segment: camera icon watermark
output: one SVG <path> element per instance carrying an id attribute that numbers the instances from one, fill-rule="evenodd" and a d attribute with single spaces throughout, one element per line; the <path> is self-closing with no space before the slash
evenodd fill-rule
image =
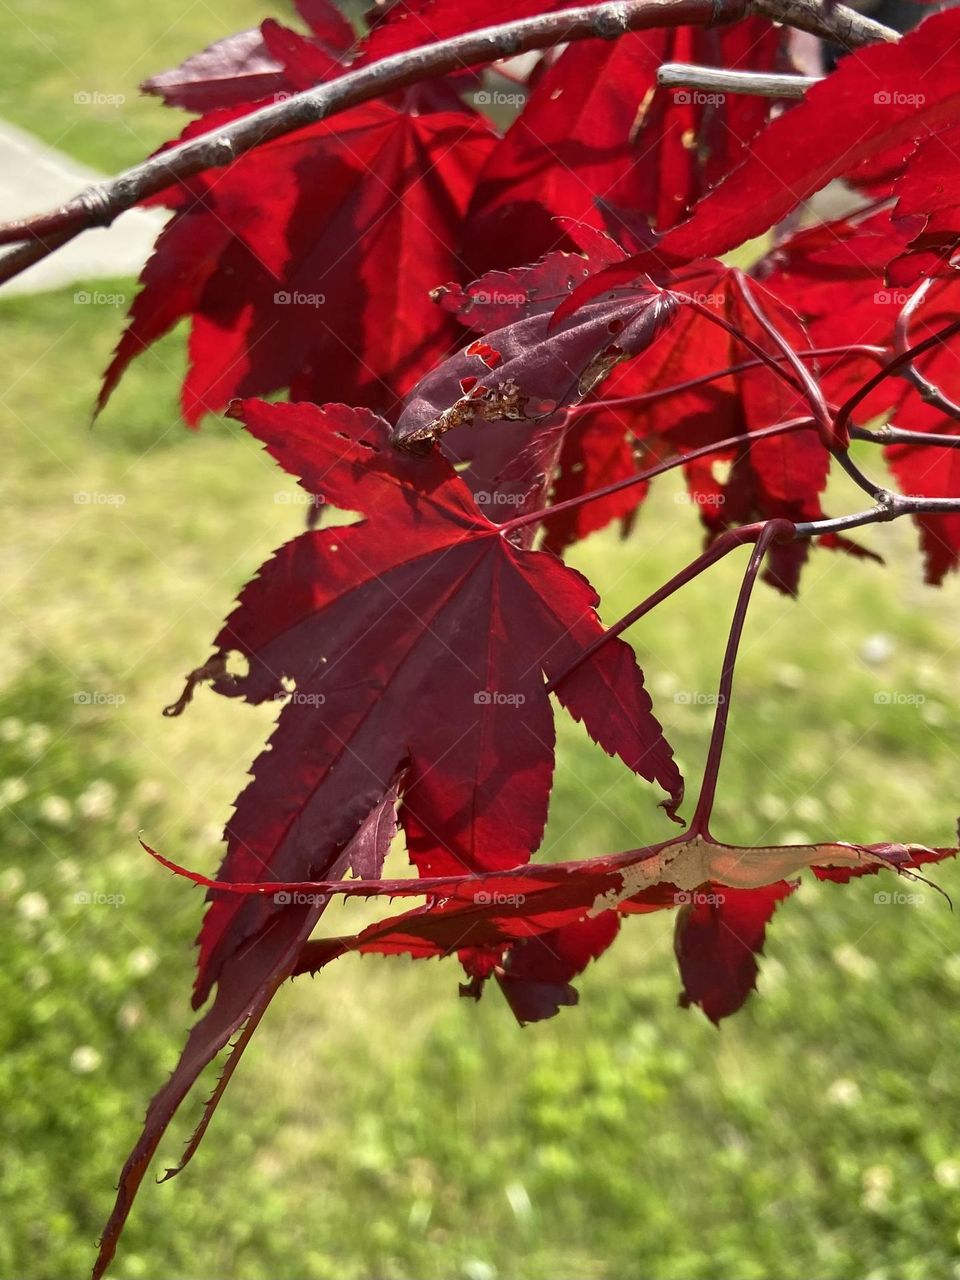
<path id="1" fill-rule="evenodd" d="M 476 705 L 487 706 L 509 706 L 518 707 L 523 705 L 527 697 L 523 694 L 484 690 L 474 694 L 473 700 Z"/>
<path id="2" fill-rule="evenodd" d="M 474 499 L 478 506 L 519 506 L 523 504 L 527 495 L 504 493 L 493 491 L 476 491 L 473 495 Z"/>
<path id="3" fill-rule="evenodd" d="M 673 101 L 678 105 L 713 106 L 722 106 L 726 100 L 726 95 L 722 93 L 710 93 L 699 90 L 680 88 L 673 91 Z"/>
<path id="4" fill-rule="evenodd" d="M 873 696 L 874 705 L 883 706 L 892 705 L 921 706 L 927 701 L 924 694 L 917 692 L 894 690 L 884 690 L 876 692 Z"/>
<path id="5" fill-rule="evenodd" d="M 897 890 L 892 891 L 880 891 L 874 894 L 874 904 L 879 905 L 912 906 L 918 906 L 923 904 L 926 896 L 922 893 L 907 893 Z"/>
<path id="6" fill-rule="evenodd" d="M 123 705 L 126 699 L 124 694 L 100 690 L 80 690 L 73 693 L 73 701 L 75 705 L 90 706 L 108 706 L 117 707 Z"/>
<path id="7" fill-rule="evenodd" d="M 73 501 L 75 505 L 96 506 L 107 506 L 120 507 L 126 503 L 126 495 L 118 493 L 110 493 L 95 491 L 76 491 L 73 495 Z"/>
<path id="8" fill-rule="evenodd" d="M 522 107 L 526 101 L 527 94 L 516 91 L 509 92 L 496 90 L 479 90 L 472 95 L 472 100 L 475 106 L 491 106 Z"/>
<path id="9" fill-rule="evenodd" d="M 72 898 L 75 904 L 85 906 L 107 906 L 115 908 L 123 906 L 127 900 L 123 893 L 107 893 L 96 891 L 77 891 Z"/>
<path id="10" fill-rule="evenodd" d="M 325 504 L 325 497 L 320 494 L 311 494 L 301 489 L 294 492 L 286 491 L 277 491 L 273 496 L 273 502 L 277 505 L 298 505 L 319 507 Z"/>
<path id="11" fill-rule="evenodd" d="M 86 305 L 120 307 L 126 305 L 128 295 L 118 292 L 108 292 L 96 290 L 91 291 L 85 290 L 77 290 L 73 296 L 73 304 L 78 305 Z"/>
<path id="12" fill-rule="evenodd" d="M 723 493 L 709 493 L 697 492 L 691 493 L 685 489 L 674 495 L 674 501 L 676 505 L 691 505 L 703 507 L 721 507 L 727 499 Z"/>
<path id="13" fill-rule="evenodd" d="M 281 291 L 276 292 L 273 297 L 274 305 L 320 307 L 326 304 L 326 294 L 300 291 Z"/>
<path id="14" fill-rule="evenodd" d="M 99 91 L 77 91 L 73 96 L 74 105 L 101 107 L 99 106 L 117 107 L 122 106 L 126 100 L 126 95 L 119 93 L 106 93 Z"/>
<path id="15" fill-rule="evenodd" d="M 917 93 L 906 93 L 895 90 L 879 90 L 873 94 L 874 105 L 907 106 L 923 106 L 927 100 L 926 95 Z"/>
<path id="16" fill-rule="evenodd" d="M 678 891 L 673 896 L 674 903 L 679 906 L 688 905 L 699 906 L 703 905 L 710 906 L 720 906 L 726 901 L 726 895 L 718 892 L 686 891 Z"/>

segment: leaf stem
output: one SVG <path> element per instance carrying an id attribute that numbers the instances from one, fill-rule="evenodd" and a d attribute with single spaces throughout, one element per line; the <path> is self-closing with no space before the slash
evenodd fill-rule
<path id="1" fill-rule="evenodd" d="M 801 417 L 754 432 L 742 433 L 698 448 L 682 454 L 674 455 L 636 474 L 548 507 L 522 514 L 498 526 L 498 531 L 505 535 L 531 524 L 547 519 L 600 498 L 613 495 L 637 484 L 642 483 L 685 463 L 753 441 L 805 429 L 812 429 L 814 425 L 813 418 Z"/>
<path id="2" fill-rule="evenodd" d="M 568 411 L 571 417 L 606 409 L 653 403 L 719 379 L 764 366 L 768 361 L 757 358 L 752 358 L 664 388 L 659 388 L 632 396 L 616 397 L 586 401 L 571 407 Z M 887 348 L 865 344 L 856 344 L 849 346 L 839 346 L 810 349 L 794 353 L 802 360 L 831 356 L 860 355 L 871 357 L 882 363 L 887 354 Z M 785 356 L 773 356 L 773 360 L 784 360 Z"/>
<path id="3" fill-rule="evenodd" d="M 546 691 L 551 692 L 608 641 L 615 638 L 658 605 L 736 548 L 759 538 L 768 522 L 761 522 L 727 530 L 712 543 L 710 547 L 608 628 L 578 655 L 566 669 L 548 683 Z"/>
<path id="4" fill-rule="evenodd" d="M 960 320 L 955 320 L 927 338 L 893 357 L 863 384 L 842 404 L 835 417 L 835 429 L 840 435 L 845 430 L 853 411 L 873 389 L 889 377 L 900 372 L 905 367 L 910 366 L 915 358 L 942 343 L 960 331 Z"/>
<path id="5" fill-rule="evenodd" d="M 712 733 L 701 788 L 688 834 L 710 840 L 709 823 L 713 809 L 728 719 L 736 663 L 748 607 L 759 571 L 770 545 L 776 541 L 789 541 L 794 537 L 795 527 L 789 520 L 774 519 L 765 523 L 760 530 L 743 578 L 732 620 L 722 666 Z"/>

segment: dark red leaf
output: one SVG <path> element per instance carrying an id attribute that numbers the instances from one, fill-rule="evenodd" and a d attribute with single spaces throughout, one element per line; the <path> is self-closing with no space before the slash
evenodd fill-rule
<path id="1" fill-rule="evenodd" d="M 459 220 L 469 198 L 476 172 L 494 139 L 489 126 L 473 113 L 408 113 L 377 102 L 266 144 L 227 167 L 198 177 L 163 201 L 177 208 L 143 274 L 128 326 L 106 375 L 99 403 L 102 407 L 130 360 L 181 318 L 191 318 L 190 367 L 183 387 L 183 413 L 191 425 L 238 394 L 268 393 L 289 386 L 293 398 L 363 398 L 373 407 L 388 409 L 447 351 L 458 326 L 429 300 L 430 288 L 456 274 Z M 190 137 L 224 122 L 220 114 L 191 126 Z"/>
<path id="2" fill-rule="evenodd" d="M 851 52 L 842 59 L 835 72 L 809 89 L 802 101 L 772 120 L 750 145 L 742 162 L 701 199 L 687 220 L 664 234 L 654 249 L 606 271 L 584 286 L 582 299 L 635 277 L 637 273 L 722 254 L 767 231 L 805 200 L 838 177 L 857 174 L 859 167 L 879 156 L 902 155 L 932 132 L 954 124 L 960 119 L 960 84 L 954 63 L 943 56 L 960 38 L 960 11 L 953 8 L 931 16 L 896 44 L 878 43 Z"/>
<path id="3" fill-rule="evenodd" d="M 707 31 L 690 28 L 637 32 L 612 42 L 590 41 L 570 45 L 540 78 L 519 116 L 490 158 L 474 195 L 469 217 L 471 262 L 481 268 L 526 262 L 551 249 L 573 247 L 556 214 L 602 227 L 602 201 L 627 209 L 649 229 L 665 230 L 684 216 L 697 197 L 741 159 L 741 146 L 762 126 L 771 105 L 765 99 L 656 88 L 656 71 L 661 62 L 676 61 L 767 71 L 776 64 L 781 34 L 767 19 L 753 19 L 728 29 Z"/>
<path id="4" fill-rule="evenodd" d="M 589 583 L 548 554 L 517 549 L 476 507 L 464 483 L 438 454 L 423 459 L 397 453 L 387 444 L 387 425 L 364 410 L 244 403 L 233 410 L 279 461 L 325 501 L 370 516 L 358 525 L 305 533 L 281 549 L 248 586 L 216 642 L 216 653 L 203 670 L 218 692 L 256 702 L 290 695 L 268 749 L 259 759 L 229 827 L 222 879 L 322 879 L 359 822 L 403 765 L 402 816 L 411 855 L 424 874 L 506 867 L 526 862 L 542 836 L 553 765 L 554 724 L 544 680 L 562 672 L 602 633 Z M 559 700 L 601 746 L 643 776 L 664 786 L 676 807 L 683 785 L 628 646 L 614 640 L 558 687 Z M 261 900 L 213 902 L 202 935 L 197 1000 L 202 1000 L 232 953 L 263 927 L 273 908 Z M 232 650 L 245 657 L 249 669 L 241 676 L 226 675 L 223 661 Z"/>
<path id="5" fill-rule="evenodd" d="M 798 887 L 799 881 L 779 881 L 763 888 L 740 890 L 711 885 L 704 891 L 678 895 L 681 905 L 676 924 L 675 948 L 684 989 L 679 1002 L 685 1006 L 697 1004 L 714 1024 L 738 1010 L 755 987 L 758 970 L 756 957 L 763 949 L 766 927 L 778 905 Z"/>
<path id="6" fill-rule="evenodd" d="M 280 985 L 293 973 L 302 948 L 322 913 L 326 899 L 314 894 L 312 901 L 289 905 L 284 910 L 274 912 L 261 930 L 230 961 L 228 968 L 222 974 L 214 1003 L 192 1030 L 171 1077 L 150 1102 L 142 1133 L 122 1171 L 115 1205 L 103 1234 L 93 1275 L 97 1280 L 108 1267 L 138 1189 L 167 1126 L 199 1076 L 236 1033 L 242 1031 L 180 1166 L 167 1174 L 178 1172 L 193 1154 L 252 1033 Z M 360 824 L 335 865 L 338 871 L 351 866 L 381 866 L 388 848 L 396 794 L 386 794 Z"/>
<path id="7" fill-rule="evenodd" d="M 608 376 L 611 370 L 655 341 L 676 315 L 677 305 L 667 293 L 639 290 L 591 303 L 561 325 L 552 327 L 549 314 L 531 314 L 477 340 L 426 376 L 410 393 L 394 432 L 394 441 L 408 447 L 432 441 L 462 424 L 504 420 L 538 421 L 580 400 Z M 465 394 L 462 389 L 463 379 L 476 379 Z"/>

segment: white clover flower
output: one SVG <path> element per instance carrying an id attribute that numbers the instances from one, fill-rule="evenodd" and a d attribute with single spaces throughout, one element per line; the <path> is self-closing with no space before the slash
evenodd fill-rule
<path id="1" fill-rule="evenodd" d="M 94 1047 L 87 1045 L 76 1047 L 71 1055 L 70 1062 L 71 1069 L 79 1074 L 88 1074 L 96 1070 L 102 1062 L 102 1056 Z"/>
<path id="2" fill-rule="evenodd" d="M 28 793 L 28 787 L 23 777 L 9 777 L 0 782 L 0 807 L 6 807 L 17 803 L 25 798 Z"/>
<path id="3" fill-rule="evenodd" d="M 77 808 L 83 817 L 93 820 L 108 817 L 112 813 L 116 799 L 116 790 L 110 782 L 101 779 L 93 782 L 77 799 Z"/>
<path id="4" fill-rule="evenodd" d="M 159 961 L 155 952 L 150 947 L 144 947 L 136 950 L 130 954 L 128 963 L 130 971 L 140 976 L 144 976 L 153 971 Z"/>
<path id="5" fill-rule="evenodd" d="M 0 740 L 9 743 L 14 743 L 20 740 L 23 733 L 23 724 L 19 719 L 12 717 L 8 717 L 0 721 Z"/>
<path id="6" fill-rule="evenodd" d="M 58 795 L 48 795 L 43 798 L 39 806 L 39 815 L 44 821 L 56 826 L 65 826 L 69 824 L 72 814 L 71 806 L 68 800 Z"/>
<path id="7" fill-rule="evenodd" d="M 25 733 L 23 743 L 25 751 L 32 758 L 37 758 L 41 756 L 49 744 L 51 737 L 51 730 L 45 725 L 40 723 L 30 724 Z"/>
<path id="8" fill-rule="evenodd" d="M 31 921 L 36 921 L 46 918 L 49 914 L 49 904 L 44 895 L 38 892 L 28 892 L 17 901 L 17 911 L 22 918 Z"/>

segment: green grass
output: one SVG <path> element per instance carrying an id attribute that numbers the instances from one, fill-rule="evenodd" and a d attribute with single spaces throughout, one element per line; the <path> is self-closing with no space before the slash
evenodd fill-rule
<path id="1" fill-rule="evenodd" d="M 230 5 L 211 5 L 205 0 L 167 0 L 141 9 L 123 0 L 75 0 L 17 0 L 17 4 L 4 6 L 4 72 L 0 86 L 0 114 L 82 161 L 109 172 L 134 164 L 180 129 L 186 118 L 163 107 L 158 99 L 138 95 L 138 85 L 156 72 L 169 68 L 225 35 L 256 25 L 268 15 L 296 23 L 289 0 L 231 0 Z"/>
<path id="2" fill-rule="evenodd" d="M 145 1184 L 114 1269 L 118 1280 L 304 1280 L 860 1280 L 916 1280 L 960 1274 L 960 1110 L 953 1048 L 960 1039 L 960 953 L 956 916 L 929 890 L 920 906 L 876 904 L 877 880 L 839 888 L 806 881 L 772 928 L 758 996 L 718 1033 L 699 1014 L 680 1010 L 667 916 L 628 921 L 616 948 L 580 981 L 581 1007 L 521 1033 L 495 991 L 478 1005 L 456 999 L 456 966 L 351 958 L 281 993 L 244 1060 L 195 1163 L 170 1185 Z M 232 424 L 212 422 L 190 435 L 175 417 L 183 341 L 175 334 L 138 363 L 93 432 L 88 414 L 123 312 L 72 304 L 73 291 L 0 302 L 3 348 L 0 627 L 0 1106 L 7 1138 L 0 1166 L 0 1280 L 62 1280 L 83 1275 L 148 1098 L 170 1071 L 190 1021 L 188 994 L 201 895 L 153 867 L 140 851 L 136 831 L 197 868 L 216 865 L 218 832 L 271 716 L 203 694 L 178 721 L 159 714 L 208 645 L 235 592 L 273 547 L 299 528 L 299 508 L 275 499 L 293 487 Z M 817 552 L 796 603 L 761 589 L 749 620 L 720 795 L 717 831 L 734 840 L 907 838 L 948 843 L 958 810 L 957 582 L 936 593 L 922 587 L 910 530 L 898 525 L 863 536 L 889 558 L 885 569 Z M 3 113 L 105 170 L 134 160 L 172 131 L 160 108 L 132 100 L 136 81 L 261 14 L 246 0 L 221 16 L 203 3 L 149 7 L 23 0 L 8 20 Z M 693 786 L 703 761 L 710 711 L 692 695 L 712 691 L 739 564 L 730 560 L 633 630 L 657 707 Z M 654 794 L 589 745 L 576 725 L 561 720 L 557 783 L 545 854 L 577 857 L 640 843 L 666 831 Z M 697 551 L 696 517 L 665 479 L 627 544 L 600 535 L 575 557 L 603 591 L 606 616 L 615 617 Z M 80 89 L 128 94 L 124 107 L 102 118 L 72 101 Z M 163 1145 L 159 1168 L 174 1161 L 197 1113 L 199 1094 Z M 960 872 L 950 864 L 935 879 L 957 897 Z M 830 509 L 847 510 L 857 498 L 840 487 Z M 886 691 L 926 700 L 876 703 Z M 131 295 L 131 281 L 96 288 Z"/>
<path id="3" fill-rule="evenodd" d="M 169 1186 L 145 1185 L 116 1267 L 117 1277 L 519 1278 L 914 1277 L 959 1273 L 955 1183 L 960 1177 L 959 1104 L 953 1075 L 960 973 L 955 916 L 932 892 L 919 907 L 874 904 L 875 882 L 837 888 L 809 883 L 777 914 L 757 998 L 720 1032 L 678 1007 L 668 918 L 629 921 L 615 950 L 581 980 L 582 1006 L 521 1033 L 494 992 L 478 1006 L 457 999 L 455 966 L 353 958 L 282 993 L 250 1050 L 196 1163 Z M 158 715 L 207 646 L 235 591 L 270 549 L 298 528 L 298 509 L 274 499 L 290 485 L 230 423 L 188 434 L 174 417 L 181 344 L 175 335 L 138 364 L 102 422 L 89 430 L 88 406 L 121 318 L 115 310 L 85 308 L 79 321 L 69 292 L 0 304 L 7 367 L 15 372 L 1 408 L 6 464 L 0 508 L 3 686 L 0 702 L 5 868 L 0 883 L 10 925 L 0 936 L 0 1102 L 17 1156 L 0 1164 L 0 1276 L 50 1280 L 82 1274 L 147 1098 L 169 1071 L 190 1019 L 186 1001 L 201 897 L 147 863 L 135 841 L 138 828 L 184 862 L 212 868 L 218 827 L 269 724 L 267 715 L 203 694 L 180 721 Z M 750 618 L 721 791 L 718 830 L 741 841 L 809 837 L 950 839 L 957 810 L 956 584 L 937 594 L 922 588 L 908 528 L 867 534 L 891 559 L 886 570 L 817 552 L 795 604 L 762 589 Z M 738 566 L 731 561 L 637 628 L 634 637 L 667 730 L 692 781 L 702 762 L 709 710 L 675 695 L 712 689 Z M 653 793 L 588 745 L 577 725 L 562 722 L 560 764 L 546 853 L 575 857 L 643 841 L 665 830 Z M 628 544 L 598 536 L 577 555 L 615 617 L 696 550 L 695 516 L 665 481 Z M 895 646 L 878 666 L 862 660 L 864 638 L 884 634 Z M 195 1103 L 162 1147 L 169 1164 L 187 1134 Z M 922 693 L 923 704 L 876 704 L 876 692 Z M 956 895 L 960 878 L 951 865 L 935 878 Z"/>

